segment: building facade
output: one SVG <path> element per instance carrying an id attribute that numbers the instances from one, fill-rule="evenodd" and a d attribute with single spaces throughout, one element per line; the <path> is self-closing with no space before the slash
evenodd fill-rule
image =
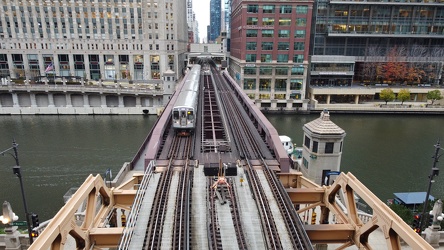
<path id="1" fill-rule="evenodd" d="M 198 20 L 197 22 L 195 14 L 193 8 L 193 0 L 187 0 L 187 14 L 188 34 L 188 45 L 194 43 L 199 43 Z"/>
<path id="2" fill-rule="evenodd" d="M 444 3 L 438 0 L 420 0 L 416 1 L 400 0 L 370 0 L 366 1 L 324 0 L 317 0 L 315 6 L 316 11 L 314 15 L 310 48 L 311 61 L 310 68 L 309 91 L 310 99 L 322 102 L 355 103 L 374 99 L 376 95 L 369 95 L 363 87 L 361 94 L 357 87 L 352 95 L 332 94 L 320 94 L 320 89 L 327 87 L 331 89 L 348 87 L 369 86 L 378 86 L 402 88 L 404 86 L 412 87 L 442 85 L 442 79 L 444 56 Z M 423 99 L 414 94 L 411 100 Z"/>
<path id="3" fill-rule="evenodd" d="M 89 81 L 110 80 L 145 82 L 161 79 L 162 72 L 171 69 L 177 74 L 176 79 L 180 76 L 185 68 L 187 35 L 186 1 L 161 0 L 155 1 L 129 0 L 102 0 L 88 1 L 58 0 L 54 1 L 34 0 L 27 1 L 9 0 L 0 0 L 0 78 L 20 78 L 31 79 L 44 76 L 78 77 Z"/>
<path id="4" fill-rule="evenodd" d="M 214 41 L 220 36 L 221 28 L 222 23 L 221 22 L 222 17 L 221 0 L 210 0 L 210 27 L 208 41 Z"/>
<path id="5" fill-rule="evenodd" d="M 252 1 L 232 0 L 231 26 L 230 75 L 236 80 L 250 98 L 255 100 L 256 104 L 263 109 L 278 110 L 288 110 L 307 109 L 307 102 L 305 98 L 309 51 L 309 43 L 312 15 L 313 1 Z"/>

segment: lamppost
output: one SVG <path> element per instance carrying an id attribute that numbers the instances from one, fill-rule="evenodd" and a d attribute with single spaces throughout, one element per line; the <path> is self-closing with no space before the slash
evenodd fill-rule
<path id="1" fill-rule="evenodd" d="M 424 220 L 426 219 L 425 216 L 428 205 L 430 192 L 432 183 L 434 182 L 433 177 L 439 175 L 439 168 L 436 167 L 436 165 L 442 155 L 443 154 L 439 155 L 439 150 L 441 150 L 440 144 L 439 139 L 436 145 L 434 145 L 435 149 L 435 155 L 431 158 L 434 158 L 433 164 L 429 177 L 429 183 L 426 195 L 423 209 L 419 223 L 419 232 L 417 233 L 421 234 Z"/>
<path id="2" fill-rule="evenodd" d="M 29 237 L 30 245 L 33 243 L 33 239 L 32 235 L 31 226 L 29 219 L 29 215 L 25 196 L 22 178 L 20 164 L 19 166 L 18 151 L 17 149 L 18 145 L 14 139 L 12 143 L 12 147 L 0 152 L 1 155 L 4 155 L 6 153 L 10 154 L 15 160 L 16 164 L 17 165 L 13 167 L 13 173 L 19 178 L 21 190 L 22 197 L 24 206 L 26 222 L 27 222 L 28 233 Z M 11 150 L 13 150 L 14 154 L 7 152 Z"/>

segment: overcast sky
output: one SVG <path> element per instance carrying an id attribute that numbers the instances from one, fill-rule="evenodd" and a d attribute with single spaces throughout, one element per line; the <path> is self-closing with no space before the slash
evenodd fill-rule
<path id="1" fill-rule="evenodd" d="M 206 37 L 206 28 L 208 24 L 209 26 L 210 14 L 210 0 L 193 0 L 193 10 L 196 15 L 196 19 L 197 19 L 199 26 L 199 30 L 200 42 L 202 42 L 202 39 Z"/>

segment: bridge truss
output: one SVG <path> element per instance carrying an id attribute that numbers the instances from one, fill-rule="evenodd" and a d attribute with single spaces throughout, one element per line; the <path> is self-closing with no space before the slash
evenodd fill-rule
<path id="1" fill-rule="evenodd" d="M 337 249 L 344 249 L 354 244 L 359 249 L 373 249 L 368 237 L 378 228 L 382 230 L 387 248 L 396 250 L 401 249 L 401 239 L 413 249 L 433 249 L 424 239 L 417 234 L 398 216 L 384 203 L 380 200 L 355 177 L 350 173 L 340 175 L 331 186 L 320 186 L 303 177 L 301 173 L 280 173 L 278 176 L 294 204 L 298 207 L 297 211 L 301 216 L 308 211 L 316 209 L 321 213 L 315 224 L 304 226 L 312 244 L 340 244 Z M 117 209 L 124 209 L 129 211 L 134 201 L 138 187 L 142 181 L 143 174 L 134 176 L 123 184 L 115 188 L 108 188 L 100 175 L 94 177 L 90 175 L 82 185 L 42 232 L 29 249 L 64 249 L 69 237 L 74 238 L 77 249 L 97 249 L 113 247 L 118 247 L 124 227 L 120 226 L 109 227 L 110 217 Z M 355 196 L 359 196 L 374 212 L 368 217 L 361 217 L 356 206 Z M 81 215 L 83 219 L 79 220 L 78 209 L 84 205 L 84 214 Z M 338 202 L 338 196 L 340 196 L 345 208 Z M 331 217 L 335 217 L 335 223 L 330 222 Z"/>

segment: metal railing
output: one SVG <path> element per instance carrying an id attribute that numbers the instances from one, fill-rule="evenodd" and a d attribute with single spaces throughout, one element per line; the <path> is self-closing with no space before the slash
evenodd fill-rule
<path id="1" fill-rule="evenodd" d="M 154 173 L 155 161 L 151 161 L 147 167 L 145 171 L 144 176 L 137 191 L 132 208 L 127 219 L 127 223 L 122 235 L 118 249 L 127 249 L 129 248 L 136 224 L 139 213 L 142 206 L 143 201 L 147 187 L 151 178 Z"/>

